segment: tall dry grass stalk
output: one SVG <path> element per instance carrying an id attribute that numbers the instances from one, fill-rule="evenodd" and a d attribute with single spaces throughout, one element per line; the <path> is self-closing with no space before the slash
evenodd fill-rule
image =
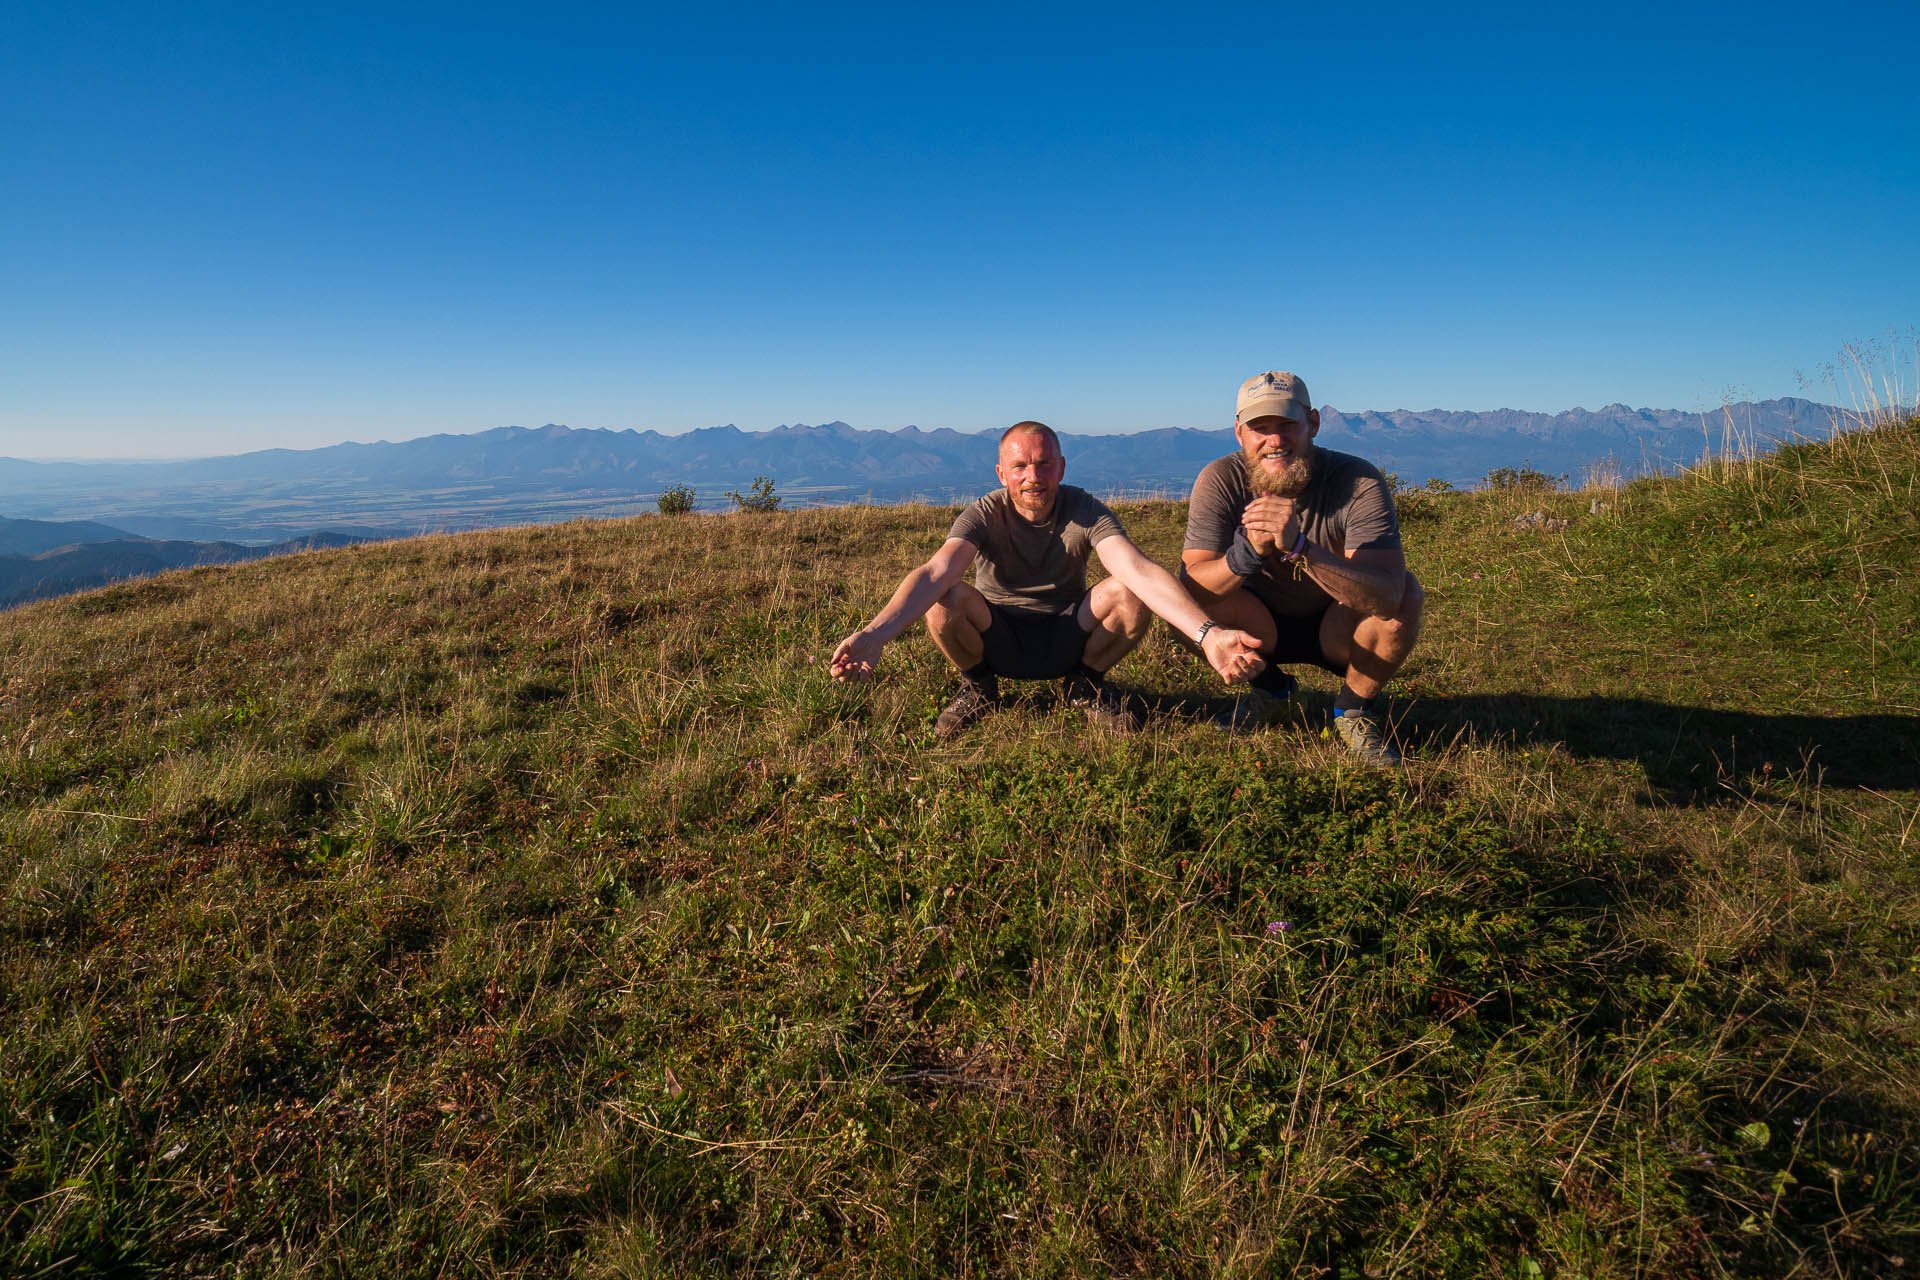
<path id="1" fill-rule="evenodd" d="M 1891 336 L 1884 345 L 1878 342 L 1845 345 L 1837 365 L 1828 367 L 1825 378 L 1837 404 L 1843 393 L 1851 409 L 1843 417 L 1844 425 L 1853 430 L 1904 421 L 1920 413 L 1920 330 L 1911 330 L 1904 346 Z"/>

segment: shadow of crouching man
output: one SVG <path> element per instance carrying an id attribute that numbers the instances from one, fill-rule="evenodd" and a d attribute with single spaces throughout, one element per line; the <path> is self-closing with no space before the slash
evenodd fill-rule
<path id="1" fill-rule="evenodd" d="M 1884 713 L 1831 716 L 1734 711 L 1607 696 L 1559 697 L 1518 694 L 1472 694 L 1412 701 L 1394 715 L 1401 733 L 1439 749 L 1462 735 L 1541 746 L 1559 744 L 1576 757 L 1639 761 L 1654 792 L 1669 802 L 1696 804 L 1730 799 L 1726 785 L 1802 774 L 1828 788 L 1887 790 L 1920 788 L 1920 716 Z"/>

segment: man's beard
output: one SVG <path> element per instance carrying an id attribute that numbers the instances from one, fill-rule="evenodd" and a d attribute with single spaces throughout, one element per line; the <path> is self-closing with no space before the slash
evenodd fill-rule
<path id="1" fill-rule="evenodd" d="M 1304 492 L 1312 480 L 1318 447 L 1310 442 L 1305 450 L 1291 459 L 1282 473 L 1273 476 L 1262 464 L 1261 457 L 1262 450 L 1251 448 L 1244 450 L 1244 460 L 1251 487 L 1257 494 L 1293 498 Z"/>

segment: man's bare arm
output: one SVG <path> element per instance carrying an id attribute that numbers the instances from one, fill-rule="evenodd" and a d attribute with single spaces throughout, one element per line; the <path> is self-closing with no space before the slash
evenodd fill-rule
<path id="1" fill-rule="evenodd" d="M 1344 557 L 1325 547 L 1309 544 L 1302 561 L 1309 576 L 1338 601 L 1364 616 L 1391 617 L 1400 611 L 1409 578 L 1404 553 L 1398 549 L 1353 550 Z"/>
<path id="2" fill-rule="evenodd" d="M 1131 540 L 1119 534 L 1104 539 L 1093 549 L 1112 575 L 1141 599 L 1151 610 L 1191 639 L 1211 620 L 1170 572 L 1144 555 Z M 1266 665 L 1259 656 L 1257 639 L 1248 633 L 1215 625 L 1209 628 L 1200 645 L 1209 662 L 1226 681 L 1233 683 L 1253 677 Z"/>
<path id="3" fill-rule="evenodd" d="M 923 564 L 908 573 L 887 603 L 866 626 L 840 641 L 830 660 L 830 671 L 837 680 L 866 679 L 872 675 L 885 645 L 923 616 L 944 595 L 960 581 L 978 553 L 974 544 L 964 539 L 950 538 Z"/>
<path id="4" fill-rule="evenodd" d="M 1182 552 L 1182 562 L 1186 577 L 1191 585 L 1197 589 L 1196 596 L 1202 603 L 1225 595 L 1241 586 L 1245 580 L 1228 568 L 1224 552 L 1189 547 Z"/>
<path id="5" fill-rule="evenodd" d="M 1294 562 L 1337 601 L 1366 616 L 1390 617 L 1399 612 L 1409 578 L 1403 551 L 1397 548 L 1356 549 L 1343 556 L 1330 548 L 1308 542 L 1299 561 Z M 1292 499 L 1264 495 L 1249 504 L 1241 519 L 1252 544 L 1277 571 L 1285 571 L 1284 553 L 1300 543 L 1300 529 Z"/>

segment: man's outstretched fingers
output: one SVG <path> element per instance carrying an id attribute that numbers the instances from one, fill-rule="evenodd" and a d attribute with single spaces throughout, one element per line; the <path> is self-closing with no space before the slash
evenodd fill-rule
<path id="1" fill-rule="evenodd" d="M 1235 631 L 1236 643 L 1235 659 L 1237 675 L 1233 678 L 1240 681 L 1249 680 L 1260 673 L 1266 666 L 1265 660 L 1261 655 L 1258 639 L 1249 633 Z"/>
<path id="2" fill-rule="evenodd" d="M 1247 632 L 1235 629 L 1215 627 L 1209 630 L 1206 657 L 1218 674 L 1229 683 L 1235 683 L 1253 677 L 1265 665 L 1259 654 L 1259 643 L 1256 637 Z"/>
<path id="3" fill-rule="evenodd" d="M 829 664 L 830 673 L 837 680 L 865 680 L 871 676 L 878 661 L 880 646 L 862 631 L 849 636 L 836 647 Z"/>

